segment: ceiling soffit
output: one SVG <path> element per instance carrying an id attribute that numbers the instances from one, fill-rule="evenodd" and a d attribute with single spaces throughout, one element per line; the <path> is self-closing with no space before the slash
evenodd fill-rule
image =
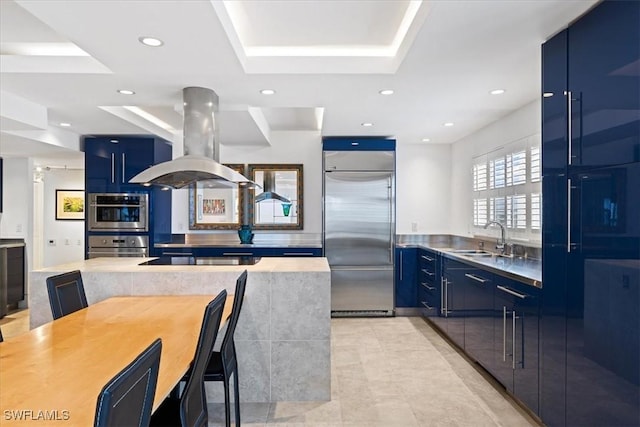
<path id="1" fill-rule="evenodd" d="M 245 71 L 250 74 L 269 73 L 312 73 L 383 74 L 394 73 L 398 68 L 428 14 L 428 2 L 420 0 L 355 0 L 312 2 L 275 1 L 265 2 L 210 1 L 213 6 L 236 54 Z"/>

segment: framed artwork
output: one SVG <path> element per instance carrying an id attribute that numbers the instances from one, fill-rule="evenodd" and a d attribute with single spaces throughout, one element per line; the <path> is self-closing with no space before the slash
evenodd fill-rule
<path id="1" fill-rule="evenodd" d="M 85 194 L 84 190 L 56 190 L 56 220 L 84 220 L 85 216 Z"/>
<path id="2" fill-rule="evenodd" d="M 189 188 L 189 230 L 202 230 L 221 229 L 234 230 L 239 228 L 243 217 L 242 205 L 244 202 L 244 197 L 238 186 L 232 187 L 217 187 L 211 183 L 206 181 L 202 181 L 191 185 Z M 225 165 L 244 175 L 245 171 L 245 164 L 227 164 Z"/>

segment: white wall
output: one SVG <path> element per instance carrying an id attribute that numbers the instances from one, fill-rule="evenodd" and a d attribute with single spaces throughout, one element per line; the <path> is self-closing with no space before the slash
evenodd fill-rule
<path id="1" fill-rule="evenodd" d="M 406 144 L 397 146 L 396 151 L 396 234 L 448 234 L 450 229 L 451 207 L 452 209 L 450 188 L 451 178 L 451 145 Z"/>
<path id="2" fill-rule="evenodd" d="M 477 156 L 489 152 L 512 142 L 534 135 L 539 135 L 541 131 L 541 102 L 537 100 L 526 105 L 501 119 L 458 141 L 452 145 L 451 180 L 450 195 L 450 228 L 451 234 L 463 236 L 474 236 L 474 231 L 472 224 L 472 159 Z M 499 231 L 485 230 L 481 235 L 498 235 Z"/>
<path id="3" fill-rule="evenodd" d="M 321 233 L 322 229 L 322 147 L 320 131 L 272 131 L 270 135 L 272 146 L 243 146 L 235 147 L 224 145 L 220 147 L 219 162 L 224 163 L 240 163 L 244 164 L 257 163 L 302 163 L 304 172 L 304 213 L 303 230 L 297 231 L 291 233 Z M 212 231 L 189 230 L 188 203 L 188 190 L 173 190 L 172 223 L 172 233 L 178 234 L 189 233 L 212 233 Z"/>
<path id="4" fill-rule="evenodd" d="M 56 190 L 84 190 L 84 169 L 53 169 L 44 172 L 42 198 L 42 241 L 43 247 L 42 268 L 84 259 L 84 221 L 70 220 L 55 220 L 56 204 Z M 50 239 L 55 241 L 55 247 L 49 244 Z"/>
<path id="5" fill-rule="evenodd" d="M 13 238 L 24 239 L 26 245 L 25 250 L 25 255 L 27 262 L 27 271 L 31 271 L 33 267 L 34 253 L 34 245 L 33 228 L 34 222 L 33 209 L 34 205 L 33 166 L 33 160 L 29 158 L 3 158 L 3 212 L 0 216 L 0 238 Z"/>

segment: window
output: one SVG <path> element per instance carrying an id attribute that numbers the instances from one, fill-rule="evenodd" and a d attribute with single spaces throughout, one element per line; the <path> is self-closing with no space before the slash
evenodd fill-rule
<path id="1" fill-rule="evenodd" d="M 474 159 L 472 168 L 473 210 L 473 226 L 479 228 L 484 226 L 489 220 L 498 221 L 510 231 L 509 238 L 527 241 L 531 240 L 539 242 L 541 237 L 541 162 L 540 133 L 514 142 Z"/>

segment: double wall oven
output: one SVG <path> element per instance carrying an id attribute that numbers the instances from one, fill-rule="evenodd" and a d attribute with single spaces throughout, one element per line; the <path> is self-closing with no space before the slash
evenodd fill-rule
<path id="1" fill-rule="evenodd" d="M 88 258 L 105 257 L 143 257 L 149 255 L 149 195 L 145 193 L 90 193 L 87 195 L 88 203 L 87 218 Z"/>

